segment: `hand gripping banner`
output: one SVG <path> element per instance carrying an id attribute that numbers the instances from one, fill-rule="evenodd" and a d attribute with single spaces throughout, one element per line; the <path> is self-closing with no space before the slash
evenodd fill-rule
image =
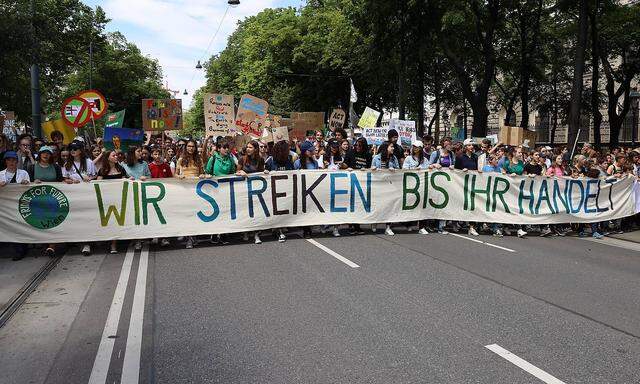
<path id="1" fill-rule="evenodd" d="M 518 177 L 496 174 L 455 171 L 368 171 L 295 171 L 252 174 L 247 177 L 233 176 L 200 180 L 154 179 L 142 182 L 129 180 L 101 181 L 69 185 L 61 183 L 21 185 L 10 184 L 0 188 L 0 241 L 30 243 L 100 241 L 115 239 L 136 239 L 241 232 L 274 228 L 356 223 L 396 223 L 429 219 L 526 224 L 578 223 L 597 222 L 625 217 L 636 213 L 636 193 L 635 178 L 609 179 Z"/>

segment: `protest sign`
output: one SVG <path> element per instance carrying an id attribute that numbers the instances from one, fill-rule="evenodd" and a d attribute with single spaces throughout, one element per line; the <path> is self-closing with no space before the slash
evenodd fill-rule
<path id="1" fill-rule="evenodd" d="M 389 124 L 389 129 L 395 129 L 398 133 L 399 138 L 399 142 L 404 146 L 409 146 L 417 140 L 416 133 L 415 121 L 404 120 L 394 119 L 390 119 Z"/>
<path id="2" fill-rule="evenodd" d="M 61 111 L 61 115 L 66 124 L 77 129 L 87 124 L 90 120 L 92 115 L 90 103 L 86 100 L 78 96 L 73 96 L 63 100 Z"/>
<path id="3" fill-rule="evenodd" d="M 181 99 L 142 99 L 142 114 L 143 130 L 148 131 L 179 130 L 183 128 L 182 103 Z"/>
<path id="4" fill-rule="evenodd" d="M 250 174 L 247 178 L 234 176 L 199 180 L 156 179 L 143 182 L 124 180 L 100 181 L 70 185 L 63 183 L 48 183 L 36 185 L 10 184 L 0 189 L 0 220 L 8 230 L 0 231 L 0 242 L 51 243 L 205 235 L 318 225 L 393 223 L 435 219 L 511 224 L 540 224 L 600 222 L 629 216 L 636 213 L 637 190 L 634 177 L 609 180 L 602 179 L 525 177 L 485 173 L 435 170 L 429 171 L 322 171 L 294 171 Z"/>
<path id="5" fill-rule="evenodd" d="M 126 153 L 130 146 L 141 146 L 144 138 L 144 131 L 140 129 L 120 128 L 105 128 L 103 140 L 104 146 L 107 150 L 118 150 Z"/>
<path id="6" fill-rule="evenodd" d="M 344 110 L 340 109 L 334 109 L 331 114 L 329 122 L 329 128 L 331 131 L 335 131 L 336 129 L 343 128 L 344 124 L 346 120 L 346 114 Z"/>
<path id="7" fill-rule="evenodd" d="M 362 136 L 366 139 L 368 144 L 373 145 L 380 145 L 387 140 L 388 128 L 386 127 L 367 127 L 362 129 Z"/>
<path id="8" fill-rule="evenodd" d="M 124 122 L 124 118 L 126 110 L 122 110 L 120 111 L 107 114 L 105 121 L 105 128 L 120 128 L 122 127 Z"/>
<path id="9" fill-rule="evenodd" d="M 362 128 L 373 127 L 377 126 L 377 122 L 381 112 L 376 111 L 369 107 L 366 107 L 358 123 L 358 127 Z"/>
<path id="10" fill-rule="evenodd" d="M 89 104 L 91 114 L 91 118 L 95 120 L 103 116 L 107 111 L 108 105 L 106 99 L 99 91 L 95 90 L 87 90 L 79 93 L 77 96 L 87 101 Z"/>
<path id="11" fill-rule="evenodd" d="M 266 116 L 267 116 L 269 106 L 268 102 L 248 94 L 245 94 L 241 97 L 235 121 L 235 125 L 238 131 L 239 131 L 246 135 L 249 135 L 255 138 L 261 137 Z"/>
<path id="12" fill-rule="evenodd" d="M 63 144 L 67 145 L 71 143 L 75 137 L 76 133 L 73 127 L 67 124 L 63 118 L 45 122 L 41 125 L 43 133 L 47 141 L 53 141 L 51 135 L 54 131 L 58 131 L 62 134 L 63 140 Z"/>
<path id="13" fill-rule="evenodd" d="M 280 141 L 289 141 L 289 135 L 287 127 L 273 127 L 269 128 L 265 128 L 262 138 L 266 142 L 274 142 L 276 143 Z"/>
<path id="14" fill-rule="evenodd" d="M 307 131 L 323 130 L 324 126 L 325 112 L 292 112 L 289 119 L 283 119 L 282 124 L 290 127 L 289 136 L 293 138 L 293 137 L 303 140 L 307 135 Z"/>
<path id="15" fill-rule="evenodd" d="M 15 113 L 12 111 L 0 111 L 0 128 L 2 128 L 2 132 L 10 141 L 15 142 L 17 138 L 17 130 L 15 124 Z"/>
<path id="16" fill-rule="evenodd" d="M 212 94 L 206 93 L 203 98 L 204 106 L 205 132 L 206 137 L 215 136 L 225 136 L 234 135 L 236 131 L 234 120 L 235 114 L 234 95 Z"/>

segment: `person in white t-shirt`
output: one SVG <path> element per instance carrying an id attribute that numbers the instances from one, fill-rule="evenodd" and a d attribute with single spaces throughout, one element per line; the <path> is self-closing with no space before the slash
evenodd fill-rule
<path id="1" fill-rule="evenodd" d="M 14 151 L 7 151 L 4 155 L 4 160 L 6 165 L 6 169 L 0 171 L 0 187 L 4 187 L 6 185 L 11 183 L 26 184 L 30 184 L 30 179 L 27 171 L 18 168 L 18 154 Z"/>
<path id="2" fill-rule="evenodd" d="M 72 181 L 73 183 L 88 182 L 96 178 L 97 172 L 95 165 L 86 155 L 82 144 L 78 142 L 74 142 L 69 145 L 70 156 L 62 168 L 62 174 L 65 181 Z"/>

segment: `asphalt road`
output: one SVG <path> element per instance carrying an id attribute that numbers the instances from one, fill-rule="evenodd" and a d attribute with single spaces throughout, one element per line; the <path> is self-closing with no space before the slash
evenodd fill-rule
<path id="1" fill-rule="evenodd" d="M 407 233 L 400 230 L 396 236 L 372 235 L 315 238 L 311 242 L 292 235 L 284 244 L 263 235 L 264 244 L 256 245 L 235 241 L 226 246 L 202 245 L 190 250 L 179 248 L 147 250 L 110 255 L 66 257 L 21 311 L 0 332 L 0 366 L 12 366 L 0 383 L 465 383 L 640 383 L 640 245 L 612 240 L 597 242 L 575 238 L 503 238 Z M 60 311 L 53 298 L 38 298 L 60 292 L 60 288 L 72 290 L 77 299 Z M 46 355 L 24 340 L 39 332 Z M 57 338 L 46 339 L 47 326 L 58 331 Z"/>

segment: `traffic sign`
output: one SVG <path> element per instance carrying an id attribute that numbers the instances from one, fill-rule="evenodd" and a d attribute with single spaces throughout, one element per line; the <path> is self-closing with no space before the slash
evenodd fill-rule
<path id="1" fill-rule="evenodd" d="M 76 129 L 83 126 L 88 123 L 92 115 L 90 102 L 78 96 L 72 96 L 65 100 L 62 105 L 61 115 L 63 120 L 68 124 Z"/>

